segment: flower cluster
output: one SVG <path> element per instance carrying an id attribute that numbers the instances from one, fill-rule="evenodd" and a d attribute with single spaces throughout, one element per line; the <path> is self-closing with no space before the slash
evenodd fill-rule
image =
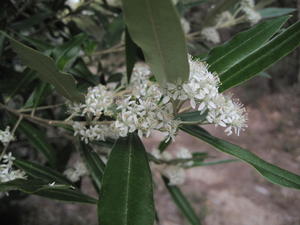
<path id="1" fill-rule="evenodd" d="M 242 0 L 241 3 L 241 10 L 244 12 L 247 19 L 251 24 L 255 24 L 259 22 L 261 20 L 261 16 L 255 9 L 255 4 L 254 0 Z"/>
<path id="2" fill-rule="evenodd" d="M 88 174 L 88 171 L 84 164 L 81 162 L 76 162 L 73 168 L 69 168 L 64 171 L 64 175 L 70 180 L 73 182 L 77 182 L 83 176 Z"/>
<path id="3" fill-rule="evenodd" d="M 0 166 L 0 183 L 3 183 L 17 179 L 26 179 L 26 177 L 25 172 L 20 170 L 16 169 L 13 168 L 13 162 L 15 159 L 16 158 L 12 156 L 11 152 L 7 154 L 5 154 L 3 155 Z"/>
<path id="4" fill-rule="evenodd" d="M 84 103 L 71 106 L 72 114 L 78 116 L 85 117 L 85 121 L 74 121 L 73 126 L 76 135 L 82 136 L 80 138 L 86 142 L 96 140 L 100 140 L 104 141 L 107 137 L 113 138 L 124 137 L 133 132 L 137 132 L 140 137 L 149 137 L 154 130 L 165 132 L 168 138 L 174 139 L 179 126 L 181 122 L 175 116 L 180 110 L 180 106 L 187 102 L 191 105 L 189 110 L 194 110 L 198 111 L 200 115 L 206 114 L 206 118 L 203 122 L 226 128 L 225 131 L 229 136 L 233 131 L 237 134 L 246 127 L 246 122 L 247 118 L 245 110 L 239 102 L 218 92 L 218 88 L 220 83 L 218 76 L 208 71 L 207 65 L 204 63 L 189 57 L 190 71 L 189 78 L 187 82 L 177 84 L 167 83 L 166 87 L 161 87 L 156 83 L 151 81 L 152 74 L 148 66 L 144 64 L 137 64 L 133 71 L 130 84 L 125 83 L 119 92 L 116 90 L 110 90 L 101 84 L 95 87 L 89 88 Z"/>
<path id="5" fill-rule="evenodd" d="M 1 129 L 0 132 L 0 143 L 1 141 L 4 146 L 5 146 L 10 142 L 14 140 L 14 136 L 10 133 L 10 127 L 6 127 L 6 129 L 2 131 Z"/>

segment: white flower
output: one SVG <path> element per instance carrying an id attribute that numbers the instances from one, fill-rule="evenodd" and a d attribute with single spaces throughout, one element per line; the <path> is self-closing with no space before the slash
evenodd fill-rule
<path id="1" fill-rule="evenodd" d="M 85 98 L 84 108 L 83 110 L 83 114 L 90 113 L 95 116 L 100 116 L 103 114 L 110 114 L 109 108 L 112 104 L 114 99 L 114 95 L 113 92 L 109 91 L 106 87 L 100 84 L 96 86 L 88 88 L 88 92 Z"/>
<path id="2" fill-rule="evenodd" d="M 10 128 L 8 125 L 5 130 L 1 131 L 3 130 L 0 130 L 0 140 L 5 147 L 7 144 L 15 139 L 13 135 L 10 132 Z"/>
<path id="3" fill-rule="evenodd" d="M 2 161 L 0 165 L 0 183 L 3 183 L 17 179 L 26 179 L 26 175 L 24 171 L 18 169 L 14 169 L 13 166 L 13 162 L 15 159 L 16 158 L 12 156 L 11 152 L 9 153 L 4 155 L 1 161 Z"/>
<path id="4" fill-rule="evenodd" d="M 88 171 L 84 164 L 81 162 L 76 162 L 73 168 L 69 168 L 64 171 L 64 176 L 65 174 L 67 178 L 73 182 L 77 182 L 83 176 L 88 174 Z"/>
<path id="5" fill-rule="evenodd" d="M 259 22 L 261 19 L 261 15 L 254 9 L 249 7 L 245 7 L 244 9 L 243 7 L 243 10 L 247 19 L 251 24 L 255 24 Z"/>
<path id="6" fill-rule="evenodd" d="M 180 148 L 180 150 L 176 152 L 176 156 L 181 159 L 190 159 L 192 158 L 192 154 L 191 153 L 188 149 L 184 148 Z"/>
<path id="7" fill-rule="evenodd" d="M 163 170 L 163 174 L 167 177 L 168 177 L 169 181 L 169 185 L 182 185 L 185 181 L 185 173 L 184 169 L 178 166 L 170 165 L 172 166 L 168 166 Z"/>
<path id="8" fill-rule="evenodd" d="M 206 27 L 202 29 L 201 34 L 205 40 L 209 41 L 215 44 L 220 43 L 221 40 L 218 32 L 216 28 L 214 27 Z"/>
<path id="9" fill-rule="evenodd" d="M 241 9 L 245 14 L 246 18 L 251 24 L 255 24 L 259 22 L 261 20 L 261 16 L 255 9 L 255 4 L 254 0 L 242 0 L 241 3 Z"/>
<path id="10" fill-rule="evenodd" d="M 180 20 L 184 33 L 187 34 L 189 33 L 191 28 L 190 29 L 190 25 L 189 21 L 184 18 L 181 18 Z"/>

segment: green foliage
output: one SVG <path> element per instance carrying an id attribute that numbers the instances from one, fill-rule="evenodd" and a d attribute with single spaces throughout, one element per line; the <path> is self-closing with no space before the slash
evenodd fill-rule
<path id="1" fill-rule="evenodd" d="M 174 83 L 186 81 L 188 78 L 189 71 L 186 46 L 184 36 L 176 10 L 170 0 L 160 1 L 162 0 L 123 0 L 123 7 L 125 16 L 125 20 L 130 34 L 133 40 L 143 51 L 144 55 L 152 70 L 160 84 L 164 86 L 166 82 L 170 82 Z"/>
<path id="2" fill-rule="evenodd" d="M 209 134 L 201 128 L 196 126 L 191 126 L 185 125 L 180 128 L 189 134 L 198 138 L 206 142 L 216 148 L 216 149 L 231 155 L 240 159 L 254 167 L 262 176 L 271 182 L 277 184 L 287 187 L 298 189 L 300 189 L 300 176 L 297 175 L 280 168 L 261 159 L 254 154 L 249 151 L 228 142 L 215 137 Z"/>
<path id="3" fill-rule="evenodd" d="M 154 209 L 152 185 L 152 179 L 147 156 L 143 145 L 135 133 L 126 138 L 120 138 L 114 146 L 108 160 L 103 179 L 103 182 L 98 205 L 99 223 L 103 225 L 153 225 L 154 221 Z"/>
<path id="4" fill-rule="evenodd" d="M 257 49 L 252 53 L 238 63 L 233 66 L 221 75 L 220 78 L 222 84 L 219 90 L 222 92 L 232 87 L 242 83 L 256 75 L 260 72 L 266 69 L 283 57 L 291 52 L 300 45 L 300 22 L 297 22 L 284 31 L 280 34 L 272 39 L 264 45 Z"/>
<path id="5" fill-rule="evenodd" d="M 246 31 L 239 33 L 235 36 L 231 40 L 220 46 L 213 48 L 210 52 L 207 58 L 207 62 L 209 65 L 209 70 L 217 72 L 221 78 L 224 73 L 236 65 L 255 51 L 259 48 L 273 36 L 277 33 L 280 28 L 287 20 L 289 16 L 285 16 L 261 23 Z"/>
<path id="6" fill-rule="evenodd" d="M 76 101 L 77 102 L 82 100 L 83 96 L 76 88 L 75 79 L 69 74 L 61 72 L 57 69 L 53 60 L 49 57 L 27 46 L 26 46 L 12 38 L 6 35 L 10 40 L 10 42 L 13 48 L 17 53 L 24 63 L 30 67 L 33 70 L 37 71 L 39 78 L 46 82 L 48 82 L 54 86 L 59 93 L 68 99 L 72 101 Z"/>

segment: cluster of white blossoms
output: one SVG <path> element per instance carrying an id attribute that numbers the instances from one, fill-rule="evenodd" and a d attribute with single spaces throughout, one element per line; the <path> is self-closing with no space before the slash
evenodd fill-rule
<path id="1" fill-rule="evenodd" d="M 76 162 L 73 167 L 69 168 L 64 171 L 64 174 L 70 181 L 75 182 L 79 181 L 80 178 L 88 174 L 88 171 L 84 164 L 85 163 L 80 162 Z"/>
<path id="2" fill-rule="evenodd" d="M 167 83 L 166 87 L 162 88 L 155 82 L 150 81 L 152 74 L 148 66 L 144 64 L 137 64 L 133 71 L 130 83 L 125 85 L 121 91 L 111 90 L 100 84 L 95 87 L 89 88 L 84 103 L 71 106 L 72 114 L 78 116 L 85 117 L 85 121 L 74 121 L 73 126 L 75 132 L 74 135 L 78 135 L 86 142 L 97 140 L 103 141 L 107 138 L 112 138 L 125 137 L 130 133 L 137 132 L 140 137 L 149 137 L 154 130 L 166 133 L 168 138 L 172 138 L 174 140 L 181 121 L 175 118 L 179 109 L 175 107 L 184 103 L 189 102 L 190 106 L 190 110 L 198 111 L 200 115 L 206 115 L 205 124 L 212 124 L 226 128 L 225 132 L 229 135 L 234 132 L 237 134 L 246 127 L 247 116 L 245 110 L 238 101 L 232 100 L 230 96 L 226 96 L 218 92 L 218 88 L 220 83 L 218 76 L 208 71 L 207 65 L 200 61 L 189 58 L 190 72 L 188 81 L 180 84 Z"/>
<path id="3" fill-rule="evenodd" d="M 170 153 L 166 151 L 160 152 L 160 151 L 156 149 L 152 150 L 151 154 L 157 159 L 166 161 L 166 163 L 158 166 L 153 167 L 157 169 L 164 175 L 169 179 L 169 185 L 182 185 L 185 181 L 185 171 L 183 167 L 183 166 L 187 165 L 191 165 L 189 164 L 193 162 L 192 161 L 188 161 L 183 163 L 179 163 L 174 165 L 168 165 L 167 162 L 169 162 L 172 160 L 177 159 L 175 160 L 181 159 L 185 159 L 187 160 L 192 159 L 192 155 L 189 150 L 185 148 L 180 148 L 176 153 L 176 157 L 173 157 Z"/>
<path id="4" fill-rule="evenodd" d="M 209 41 L 215 44 L 220 43 L 221 39 L 216 27 L 212 26 L 210 27 L 206 27 L 201 30 L 201 34 L 205 40 Z"/>
<path id="5" fill-rule="evenodd" d="M 0 130 L 0 143 L 1 141 L 4 146 L 5 146 L 10 142 L 14 140 L 14 136 L 12 135 L 10 131 L 10 127 L 8 125 L 5 130 Z"/>
<path id="6" fill-rule="evenodd" d="M 251 24 L 255 24 L 259 22 L 261 20 L 261 16 L 255 9 L 255 1 L 253 0 L 242 0 L 241 3 L 241 9 L 245 14 L 246 18 Z"/>
<path id="7" fill-rule="evenodd" d="M 26 179 L 26 175 L 24 171 L 18 169 L 14 169 L 13 166 L 13 162 L 15 159 L 16 158 L 12 156 L 11 152 L 7 154 L 4 154 L 1 160 L 0 169 L 0 183 L 3 183 L 17 179 Z"/>

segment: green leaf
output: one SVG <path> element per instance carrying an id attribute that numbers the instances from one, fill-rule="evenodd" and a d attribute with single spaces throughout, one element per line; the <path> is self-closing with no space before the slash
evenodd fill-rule
<path id="1" fill-rule="evenodd" d="M 102 179 L 104 173 L 105 165 L 104 163 L 96 152 L 95 152 L 88 146 L 82 142 L 80 142 L 80 151 L 83 158 L 86 164 L 92 178 L 95 184 L 96 188 L 97 191 L 100 192 Z"/>
<path id="2" fill-rule="evenodd" d="M 272 39 L 267 43 L 245 58 L 237 64 L 232 67 L 220 76 L 220 79 L 222 84 L 218 90 L 222 92 L 247 80 L 258 74 L 260 72 L 266 69 L 283 57 L 291 52 L 300 45 L 300 21 L 291 26 L 279 35 Z"/>
<path id="3" fill-rule="evenodd" d="M 207 112 L 201 114 L 201 112 L 199 111 L 192 111 L 194 112 L 189 112 L 181 113 L 177 115 L 177 119 L 181 120 L 182 121 L 184 122 L 182 123 L 191 123 L 196 124 L 194 123 L 199 123 L 203 122 L 206 118 L 207 116 Z"/>
<path id="4" fill-rule="evenodd" d="M 61 184 L 65 184 L 72 185 L 72 182 L 70 181 L 60 173 L 57 171 L 53 169 L 36 163 L 18 159 L 14 161 L 14 165 L 15 165 L 20 169 L 26 172 L 31 177 L 43 180 L 49 183 L 55 182 Z"/>
<path id="5" fill-rule="evenodd" d="M 287 20 L 289 16 L 285 16 L 261 23 L 250 29 L 246 31 L 237 34 L 229 41 L 222 45 L 212 49 L 209 53 L 207 58 L 207 62 L 209 65 L 209 70 L 217 73 L 221 76 L 225 72 L 244 59 L 260 47 L 274 35 Z"/>
<path id="6" fill-rule="evenodd" d="M 173 82 L 171 83 L 182 82 L 188 80 L 189 73 L 189 69 L 185 39 L 179 18 L 174 5 L 170 0 L 123 0 L 123 8 L 125 16 L 125 20 L 130 34 L 134 42 L 142 49 L 146 59 L 150 66 L 152 71 L 156 77 L 160 84 L 164 86 L 166 82 Z"/>
<path id="7" fill-rule="evenodd" d="M 24 179 L 17 179 L 15 180 L 3 183 L 0 183 L 0 192 L 5 192 L 13 190 L 18 190 L 28 194 L 32 194 L 42 190 L 49 189 L 56 189 L 54 188 L 65 189 L 70 188 L 70 185 L 58 185 L 50 186 L 49 184 L 37 179 L 32 179 L 28 180 Z"/>
<path id="8" fill-rule="evenodd" d="M 259 10 L 258 9 L 258 13 L 262 16 L 261 17 L 265 19 L 268 18 L 276 17 L 292 13 L 293 12 L 297 10 L 294 8 L 279 8 L 269 7 L 271 8 L 266 8 Z"/>
<path id="9" fill-rule="evenodd" d="M 135 64 L 137 60 L 137 53 L 138 47 L 133 41 L 131 38 L 129 33 L 127 29 L 125 31 L 125 44 L 126 62 L 126 66 L 127 80 L 129 84 L 131 76 Z"/>
<path id="10" fill-rule="evenodd" d="M 40 82 L 36 87 L 30 96 L 27 100 L 23 107 L 24 108 L 35 108 L 41 104 L 41 103 L 47 95 L 51 89 L 51 88 L 49 84 L 44 82 Z"/>
<path id="11" fill-rule="evenodd" d="M 149 166 L 146 152 L 142 143 L 136 134 L 131 134 L 126 138 L 119 138 L 111 152 L 105 171 L 98 206 L 99 223 L 102 225 L 153 225 L 155 216 L 154 209 L 151 172 Z"/>
<path id="12" fill-rule="evenodd" d="M 58 71 L 53 60 L 49 57 L 27 46 L 26 46 L 12 38 L 6 35 L 10 40 L 11 45 L 14 50 L 19 56 L 27 66 L 36 71 L 40 79 L 53 85 L 59 93 L 68 99 L 72 101 L 80 101 L 83 99 L 83 95 L 76 89 L 76 82 L 74 78 L 69 74 Z"/>
<path id="13" fill-rule="evenodd" d="M 203 129 L 196 126 L 191 126 L 185 125 L 180 128 L 189 134 L 198 138 L 211 145 L 217 149 L 228 154 L 240 159 L 254 167 L 258 172 L 268 180 L 273 183 L 292 188 L 300 189 L 300 176 L 299 176 L 288 171 L 280 168 L 263 160 L 254 154 L 249 151 L 221 139 L 215 137 L 209 134 Z"/>
<path id="14" fill-rule="evenodd" d="M 80 49 L 81 51 L 81 46 L 87 38 L 87 36 L 85 34 L 81 33 L 72 38 L 71 40 L 57 48 L 53 50 L 53 53 L 56 59 L 56 65 L 58 69 L 63 70 L 67 67 L 69 67 L 79 55 Z"/>
<path id="15" fill-rule="evenodd" d="M 162 178 L 166 187 L 173 199 L 177 206 L 181 211 L 182 213 L 187 219 L 191 225 L 201 225 L 200 221 L 191 205 L 190 204 L 189 202 L 178 187 L 173 185 L 168 185 L 169 181 L 166 177 L 162 176 Z"/>
<path id="16" fill-rule="evenodd" d="M 0 183 L 0 192 L 5 192 L 13 190 L 18 190 L 28 194 L 32 194 L 52 199 L 69 202 L 85 203 L 92 204 L 96 204 L 97 200 L 89 196 L 82 193 L 78 190 L 68 189 L 71 187 L 68 185 L 54 185 L 52 186 L 40 180 L 28 180 L 18 179 L 8 182 L 4 183 Z"/>
<path id="17" fill-rule="evenodd" d="M 228 163 L 237 162 L 240 160 L 234 159 L 229 159 L 225 160 L 212 161 L 208 162 L 193 162 L 193 164 L 189 166 L 184 166 L 188 168 L 203 166 L 209 166 L 223 164 Z"/>
<path id="18" fill-rule="evenodd" d="M 19 125 L 17 130 L 22 132 L 27 138 L 31 145 L 39 152 L 43 154 L 52 166 L 56 166 L 56 157 L 55 150 L 46 140 L 46 138 L 42 132 L 34 127 L 29 123 L 23 120 Z"/>
<path id="19" fill-rule="evenodd" d="M 41 190 L 38 192 L 34 194 L 44 197 L 61 201 L 76 203 L 82 203 L 93 204 L 97 204 L 97 199 L 96 199 L 84 194 L 77 190 L 67 189 L 49 189 L 45 190 Z"/>

